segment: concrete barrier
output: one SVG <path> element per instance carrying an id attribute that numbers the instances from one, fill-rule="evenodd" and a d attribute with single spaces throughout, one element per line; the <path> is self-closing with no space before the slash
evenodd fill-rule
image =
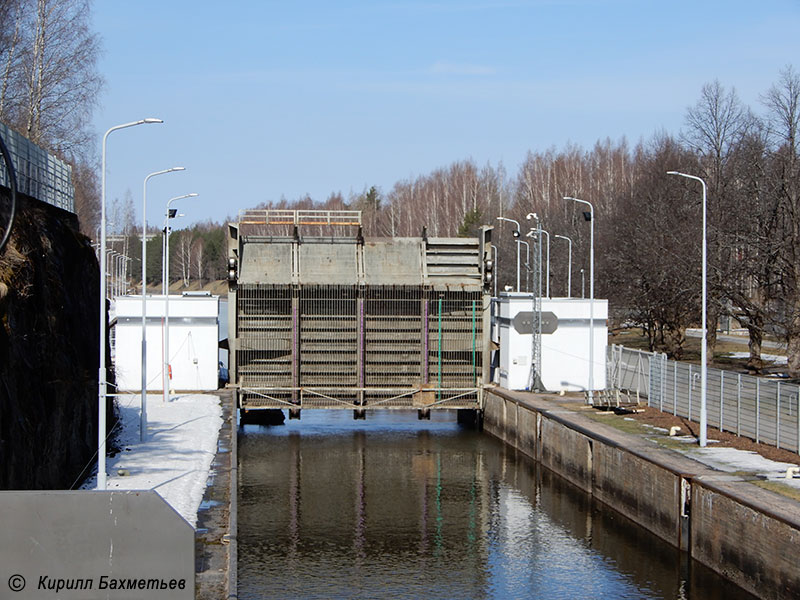
<path id="1" fill-rule="evenodd" d="M 524 453 L 613 509 L 759 598 L 778 600 L 800 597 L 800 576 L 797 571 L 795 550 L 800 542 L 800 512 L 797 502 L 755 486 L 738 476 L 722 473 L 635 435 L 624 433 L 543 398 L 526 393 L 487 387 L 485 394 L 483 429 Z"/>

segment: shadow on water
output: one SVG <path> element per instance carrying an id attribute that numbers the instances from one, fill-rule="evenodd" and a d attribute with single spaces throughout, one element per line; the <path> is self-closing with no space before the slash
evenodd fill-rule
<path id="1" fill-rule="evenodd" d="M 354 421 L 349 411 L 304 411 L 302 421 L 288 421 L 282 426 L 243 425 L 239 438 L 240 480 L 239 519 L 239 598 L 648 598 L 743 599 L 752 597 L 695 563 L 689 564 L 684 555 L 494 438 L 457 425 L 453 413 L 433 412 L 430 421 L 418 421 L 416 413 L 370 412 L 367 421 Z"/>

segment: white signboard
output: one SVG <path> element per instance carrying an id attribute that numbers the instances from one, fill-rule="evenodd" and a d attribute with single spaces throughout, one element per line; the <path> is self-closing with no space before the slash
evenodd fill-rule
<path id="1" fill-rule="evenodd" d="M 0 491 L 0 514 L 3 522 L 0 528 L 0 598 L 41 600 L 49 598 L 68 600 L 129 599 L 189 600 L 194 598 L 194 529 L 155 492 L 150 490 L 122 492 L 82 491 Z"/>

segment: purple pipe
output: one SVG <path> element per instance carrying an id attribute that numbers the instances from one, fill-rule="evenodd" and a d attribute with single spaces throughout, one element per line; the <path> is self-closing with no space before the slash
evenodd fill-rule
<path id="1" fill-rule="evenodd" d="M 424 350 L 423 371 L 423 383 L 426 384 L 429 382 L 429 370 L 428 366 L 429 346 L 429 300 L 423 300 L 423 346 Z"/>

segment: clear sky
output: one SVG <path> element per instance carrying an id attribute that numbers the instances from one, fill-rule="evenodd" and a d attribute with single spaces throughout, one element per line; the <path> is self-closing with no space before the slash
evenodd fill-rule
<path id="1" fill-rule="evenodd" d="M 688 106 L 697 102 L 702 84 L 715 80 L 735 88 L 742 100 L 760 112 L 759 98 L 787 64 L 800 68 L 800 0 L 651 1 L 643 0 L 417 1 L 300 1 L 95 0 L 93 20 L 105 48 L 99 66 L 107 82 L 94 122 L 99 139 L 109 127 L 147 117 L 160 117 L 166 122 L 114 132 L 108 139 L 107 199 L 121 198 L 130 190 L 140 216 L 144 176 L 179 164 L 188 170 L 153 178 L 148 185 L 148 222 L 159 225 L 168 198 L 196 191 L 201 197 L 182 201 L 183 224 L 210 219 L 220 221 L 258 203 L 308 195 L 321 202 L 334 190 L 347 195 L 375 185 L 387 193 L 396 181 L 420 175 L 462 159 L 503 164 L 512 176 L 528 152 L 574 143 L 587 148 L 607 137 L 636 142 L 660 130 L 679 132 Z"/>

